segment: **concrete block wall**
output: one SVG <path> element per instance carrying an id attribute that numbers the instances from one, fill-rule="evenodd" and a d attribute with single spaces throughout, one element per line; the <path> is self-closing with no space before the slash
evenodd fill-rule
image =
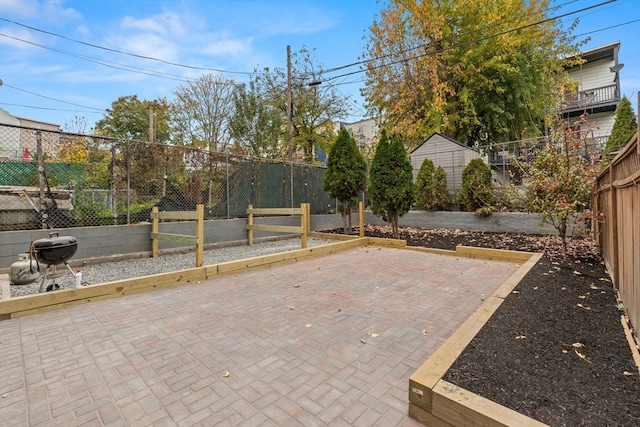
<path id="1" fill-rule="evenodd" d="M 486 217 L 478 216 L 471 212 L 433 212 L 416 210 L 409 212 L 399 219 L 399 227 L 416 227 L 434 229 L 442 228 L 444 229 L 487 232 L 501 232 L 546 235 L 554 235 L 558 232 L 551 226 L 547 224 L 540 226 L 540 215 L 521 212 L 498 212 Z M 382 225 L 387 224 L 382 220 L 374 215 L 369 211 L 365 211 L 365 224 Z M 568 236 L 574 232 L 573 228 L 569 226 Z"/>
<path id="2" fill-rule="evenodd" d="M 150 234 L 151 228 L 150 222 L 133 225 L 88 227 L 48 230 L 9 231 L 0 232 L 0 273 L 9 271 L 10 265 L 18 259 L 18 254 L 27 253 L 32 240 L 49 237 L 50 231 L 57 231 L 61 236 L 70 235 L 78 239 L 78 251 L 71 261 L 82 260 L 105 260 L 122 257 L 150 256 L 151 246 Z M 509 232 L 531 234 L 556 234 L 555 229 L 547 225 L 541 228 L 538 215 L 523 213 L 495 213 L 487 218 L 464 212 L 438 212 L 412 211 L 400 218 L 400 226 L 411 227 L 457 229 L 469 231 L 500 232 Z M 247 243 L 246 218 L 205 221 L 205 247 Z M 311 229 L 315 231 L 342 228 L 342 218 L 340 214 L 329 214 L 325 215 L 313 215 L 311 219 Z M 160 223 L 160 232 L 190 235 L 195 235 L 195 223 L 188 221 Z M 299 225 L 300 218 L 294 215 L 284 217 L 256 217 L 255 222 L 282 225 Z M 177 242 L 159 241 L 160 251 L 185 250 L 191 249 Z M 384 225 L 387 224 L 368 210 L 365 214 L 365 224 Z M 284 237 L 282 233 L 256 232 L 253 237 L 257 240 Z M 357 213 L 352 215 L 352 225 L 357 226 L 358 222 Z"/>
<path id="3" fill-rule="evenodd" d="M 32 242 L 41 238 L 48 238 L 50 232 L 57 232 L 61 236 L 74 236 L 78 242 L 78 249 L 71 261 L 95 259 L 112 259 L 121 257 L 150 256 L 151 248 L 150 234 L 151 230 L 151 223 L 139 223 L 141 224 L 112 226 L 65 228 L 49 230 L 6 231 L 0 233 L 0 273 L 9 271 L 10 265 L 18 259 L 18 254 L 27 253 Z M 246 218 L 205 221 L 205 247 L 218 245 L 243 244 L 247 242 Z M 311 230 L 334 229 L 342 226 L 342 220 L 339 214 L 311 216 Z M 195 222 L 188 221 L 160 223 L 160 232 L 189 235 L 195 235 Z M 254 222 L 261 223 L 283 225 L 300 225 L 300 216 L 288 216 L 286 217 L 257 217 Z M 177 242 L 159 241 L 159 248 L 162 252 L 181 249 L 187 250 L 191 249 Z M 253 233 L 256 240 L 285 237 L 282 233 L 261 232 Z"/>

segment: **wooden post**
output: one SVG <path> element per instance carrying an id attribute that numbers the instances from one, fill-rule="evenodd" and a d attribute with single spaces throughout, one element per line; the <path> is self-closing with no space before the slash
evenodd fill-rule
<path id="1" fill-rule="evenodd" d="M 203 267 L 204 257 L 204 204 L 198 204 L 196 208 L 197 219 L 196 222 L 196 236 L 197 240 L 196 247 L 196 267 Z"/>
<path id="2" fill-rule="evenodd" d="M 151 232 L 156 234 L 159 230 L 159 220 L 157 215 L 158 213 L 158 208 L 159 207 L 155 206 L 152 209 L 152 227 Z M 154 258 L 158 256 L 158 239 L 156 239 L 152 238 L 152 257 L 155 257 Z"/>
<path id="3" fill-rule="evenodd" d="M 248 225 L 251 226 L 253 225 L 253 214 L 252 212 L 253 206 L 251 203 L 249 206 L 248 221 Z M 253 229 L 249 226 L 248 233 L 248 245 L 251 246 L 253 245 Z"/>
<path id="4" fill-rule="evenodd" d="M 364 237 L 365 233 L 364 232 L 364 202 L 360 200 L 359 205 L 359 235 L 360 237 Z"/>
<path id="5" fill-rule="evenodd" d="M 300 207 L 302 212 L 301 217 L 301 226 L 302 230 L 301 237 L 301 248 L 306 250 L 307 246 L 308 227 L 309 215 L 309 203 L 301 203 Z"/>
<path id="6" fill-rule="evenodd" d="M 610 235 L 609 242 L 612 242 L 611 251 L 610 266 L 613 270 L 611 274 L 614 286 L 614 289 L 619 290 L 619 247 L 624 240 L 624 237 L 618 235 L 618 206 L 617 189 L 614 185 L 615 178 L 615 171 L 612 162 L 610 163 L 609 170 L 610 202 L 610 209 L 609 214 L 610 218 L 606 218 L 610 225 L 609 227 Z"/>

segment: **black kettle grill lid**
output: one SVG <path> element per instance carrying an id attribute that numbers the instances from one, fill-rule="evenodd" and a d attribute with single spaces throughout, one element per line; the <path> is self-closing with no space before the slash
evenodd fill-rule
<path id="1" fill-rule="evenodd" d="M 71 236 L 58 236 L 58 232 L 51 232 L 48 238 L 42 238 L 37 240 L 32 243 L 35 248 L 58 247 L 63 246 L 77 245 L 77 241 L 75 237 Z"/>

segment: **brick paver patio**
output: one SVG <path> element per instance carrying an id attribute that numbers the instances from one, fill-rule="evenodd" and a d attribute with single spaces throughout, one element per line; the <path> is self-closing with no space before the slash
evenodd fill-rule
<path id="1" fill-rule="evenodd" d="M 514 264 L 429 254 L 397 249 L 369 247 L 170 289 L 82 305 L 48 313 L 0 322 L 0 425 L 5 426 L 333 426 L 411 426 L 419 424 L 407 417 L 408 377 L 478 308 L 483 301 L 518 268 Z"/>

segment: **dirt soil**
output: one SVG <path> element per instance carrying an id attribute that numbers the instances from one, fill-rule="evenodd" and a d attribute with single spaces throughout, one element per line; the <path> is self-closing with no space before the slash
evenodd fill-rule
<path id="1" fill-rule="evenodd" d="M 461 245 L 545 253 L 542 259 L 537 263 L 500 307 L 451 368 L 444 379 L 484 397 L 552 426 L 640 426 L 640 376 L 621 323 L 624 308 L 619 301 L 594 240 L 590 238 L 570 239 L 567 255 L 562 254 L 560 239 L 555 236 L 541 236 L 501 233 L 464 232 L 440 229 L 402 228 L 400 237 L 410 245 L 454 250 L 456 245 Z M 366 226 L 365 235 L 373 237 L 392 237 L 390 227 Z"/>

